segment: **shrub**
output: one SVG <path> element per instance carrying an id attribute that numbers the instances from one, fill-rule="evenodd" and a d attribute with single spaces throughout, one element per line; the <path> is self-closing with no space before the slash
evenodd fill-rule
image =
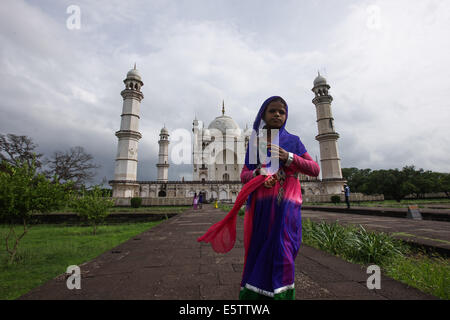
<path id="1" fill-rule="evenodd" d="M 75 212 L 77 212 L 80 217 L 84 218 L 90 222 L 94 226 L 93 233 L 95 236 L 97 228 L 97 225 L 104 221 L 106 217 L 110 214 L 110 210 L 114 205 L 114 200 L 104 197 L 101 190 L 97 185 L 88 193 L 86 193 L 81 197 L 73 199 L 73 207 Z"/>
<path id="2" fill-rule="evenodd" d="M 358 230 L 349 234 L 347 241 L 347 255 L 359 262 L 366 263 L 372 263 L 381 264 L 386 260 L 391 258 L 395 255 L 402 255 L 401 245 L 399 241 L 397 241 L 387 234 L 382 232 L 380 233 L 366 231 L 364 227 L 360 225 Z"/>
<path id="3" fill-rule="evenodd" d="M 37 174 L 36 161 L 34 157 L 30 166 L 26 161 L 17 161 L 15 167 L 3 160 L 0 165 L 3 169 L 0 172 L 0 220 L 9 223 L 9 231 L 5 239 L 5 244 L 6 250 L 9 255 L 9 264 L 13 263 L 18 250 L 19 243 L 29 230 L 29 223 L 33 216 L 33 212 L 49 212 L 53 210 L 60 209 L 63 205 L 69 194 L 70 184 L 60 184 L 55 176 L 52 182 L 42 173 Z M 23 233 L 19 235 L 15 233 L 14 226 L 18 221 L 23 225 Z"/>
<path id="4" fill-rule="evenodd" d="M 141 206 L 142 202 L 142 198 L 138 197 L 134 197 L 132 198 L 131 199 L 131 207 L 135 208 L 139 208 Z"/>
<path id="5" fill-rule="evenodd" d="M 331 224 L 323 222 L 317 223 L 311 221 L 308 219 L 302 223 L 302 240 L 307 244 L 331 253 L 335 255 L 339 255 L 356 263 L 371 263 L 382 264 L 395 256 L 402 255 L 406 250 L 405 246 L 399 241 L 384 233 L 368 232 L 360 224 L 359 228 L 351 226 L 341 226 L 336 222 Z"/>
<path id="6" fill-rule="evenodd" d="M 311 219 L 305 219 L 307 220 L 302 220 L 302 242 L 309 244 L 313 244 L 311 243 L 315 241 L 314 240 L 312 237 L 312 235 L 315 231 L 315 225 L 317 225 L 310 220 Z"/>
<path id="7" fill-rule="evenodd" d="M 336 255 L 341 252 L 345 245 L 346 233 L 347 233 L 345 227 L 341 226 L 336 222 L 332 224 L 321 222 L 313 227 L 311 235 L 311 239 L 318 245 L 321 250 L 324 250 Z"/>
<path id="8" fill-rule="evenodd" d="M 334 196 L 331 196 L 331 202 L 335 204 L 341 203 L 340 202 L 340 196 L 336 195 L 332 195 Z"/>

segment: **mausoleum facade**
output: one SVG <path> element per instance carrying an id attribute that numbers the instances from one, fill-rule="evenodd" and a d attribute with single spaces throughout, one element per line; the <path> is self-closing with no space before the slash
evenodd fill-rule
<path id="1" fill-rule="evenodd" d="M 211 121 L 207 128 L 195 117 L 192 124 L 193 139 L 192 154 L 192 181 L 168 181 L 170 163 L 168 149 L 170 133 L 165 124 L 160 133 L 156 181 L 141 181 L 137 180 L 138 143 L 142 136 L 139 131 L 140 105 L 144 97 L 140 89 L 144 84 L 136 66 L 126 74 L 125 88 L 121 93 L 123 101 L 120 130 L 115 133 L 118 139 L 114 180 L 109 182 L 113 189 L 113 197 L 117 199 L 117 204 L 128 204 L 131 197 L 143 197 L 143 205 L 168 204 L 178 205 L 191 204 L 194 193 L 201 194 L 207 200 L 218 200 L 224 202 L 234 202 L 242 186 L 240 175 L 243 165 L 247 146 L 251 132 L 250 128 L 241 129 L 231 117 L 225 114 L 225 105 L 222 101 L 222 114 Z M 314 81 L 312 90 L 316 96 L 312 101 L 316 108 L 318 131 L 316 138 L 320 147 L 320 163 L 322 179 L 299 175 L 304 199 L 312 201 L 316 198 L 342 193 L 344 181 L 342 175 L 337 142 L 339 135 L 335 130 L 331 107 L 332 98 L 328 91 L 330 87 L 325 79 L 319 74 Z"/>

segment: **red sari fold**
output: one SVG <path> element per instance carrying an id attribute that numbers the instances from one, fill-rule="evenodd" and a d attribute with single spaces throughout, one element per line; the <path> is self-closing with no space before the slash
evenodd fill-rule
<path id="1" fill-rule="evenodd" d="M 205 234 L 197 239 L 198 242 L 210 243 L 214 251 L 218 253 L 225 253 L 231 250 L 235 244 L 236 236 L 236 220 L 238 212 L 247 199 L 249 195 L 271 177 L 270 175 L 266 176 L 260 175 L 254 178 L 244 185 L 237 197 L 232 209 L 222 220 L 211 226 Z"/>

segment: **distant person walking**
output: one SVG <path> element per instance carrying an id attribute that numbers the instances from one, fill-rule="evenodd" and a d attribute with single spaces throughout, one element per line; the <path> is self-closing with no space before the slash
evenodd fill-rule
<path id="1" fill-rule="evenodd" d="M 198 198 L 196 193 L 194 194 L 193 205 L 193 209 L 196 210 L 197 210 L 198 202 Z"/>
<path id="2" fill-rule="evenodd" d="M 348 209 L 350 209 L 350 199 L 349 201 L 350 193 L 350 189 L 348 185 L 346 183 L 344 186 L 344 191 L 343 191 L 345 194 L 345 199 L 347 206 Z"/>
<path id="3" fill-rule="evenodd" d="M 202 206 L 203 196 L 201 192 L 199 195 L 198 206 L 199 204 L 199 209 L 202 209 Z"/>

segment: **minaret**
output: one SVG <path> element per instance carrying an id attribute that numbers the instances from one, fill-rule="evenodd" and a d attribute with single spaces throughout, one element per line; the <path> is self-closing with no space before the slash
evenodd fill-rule
<path id="1" fill-rule="evenodd" d="M 326 186 L 327 192 L 329 194 L 341 194 L 342 186 L 345 181 L 343 180 L 337 142 L 339 135 L 335 130 L 331 108 L 332 96 L 327 93 L 330 87 L 327 83 L 326 79 L 319 74 L 314 81 L 314 86 L 312 90 L 316 96 L 312 101 L 316 108 L 318 132 L 316 139 L 319 143 L 320 148 L 321 168 L 322 180 Z"/>
<path id="2" fill-rule="evenodd" d="M 200 124 L 195 114 L 194 119 L 192 124 L 193 126 L 192 131 L 193 133 L 192 148 L 192 152 L 193 174 L 193 181 L 198 181 L 199 179 L 199 173 L 198 169 L 202 163 L 202 129 L 200 128 Z"/>
<path id="3" fill-rule="evenodd" d="M 168 131 L 165 127 L 165 124 L 164 126 L 161 130 L 160 134 L 160 138 L 158 142 L 159 146 L 159 160 L 157 164 L 156 163 L 157 169 L 157 181 L 163 182 L 167 182 L 168 180 L 168 170 L 169 166 L 168 157 L 168 149 L 169 141 L 168 139 L 169 135 Z"/>
<path id="4" fill-rule="evenodd" d="M 133 197 L 139 195 L 139 184 L 136 183 L 137 175 L 137 168 L 138 158 L 137 154 L 138 148 L 138 142 L 142 136 L 139 131 L 140 107 L 143 96 L 141 89 L 143 83 L 140 75 L 135 65 L 127 74 L 125 81 L 124 79 L 125 88 L 121 93 L 123 100 L 123 107 L 121 117 L 121 121 L 120 130 L 115 133 L 118 138 L 118 146 L 116 158 L 115 170 L 113 188 L 116 197 Z"/>

